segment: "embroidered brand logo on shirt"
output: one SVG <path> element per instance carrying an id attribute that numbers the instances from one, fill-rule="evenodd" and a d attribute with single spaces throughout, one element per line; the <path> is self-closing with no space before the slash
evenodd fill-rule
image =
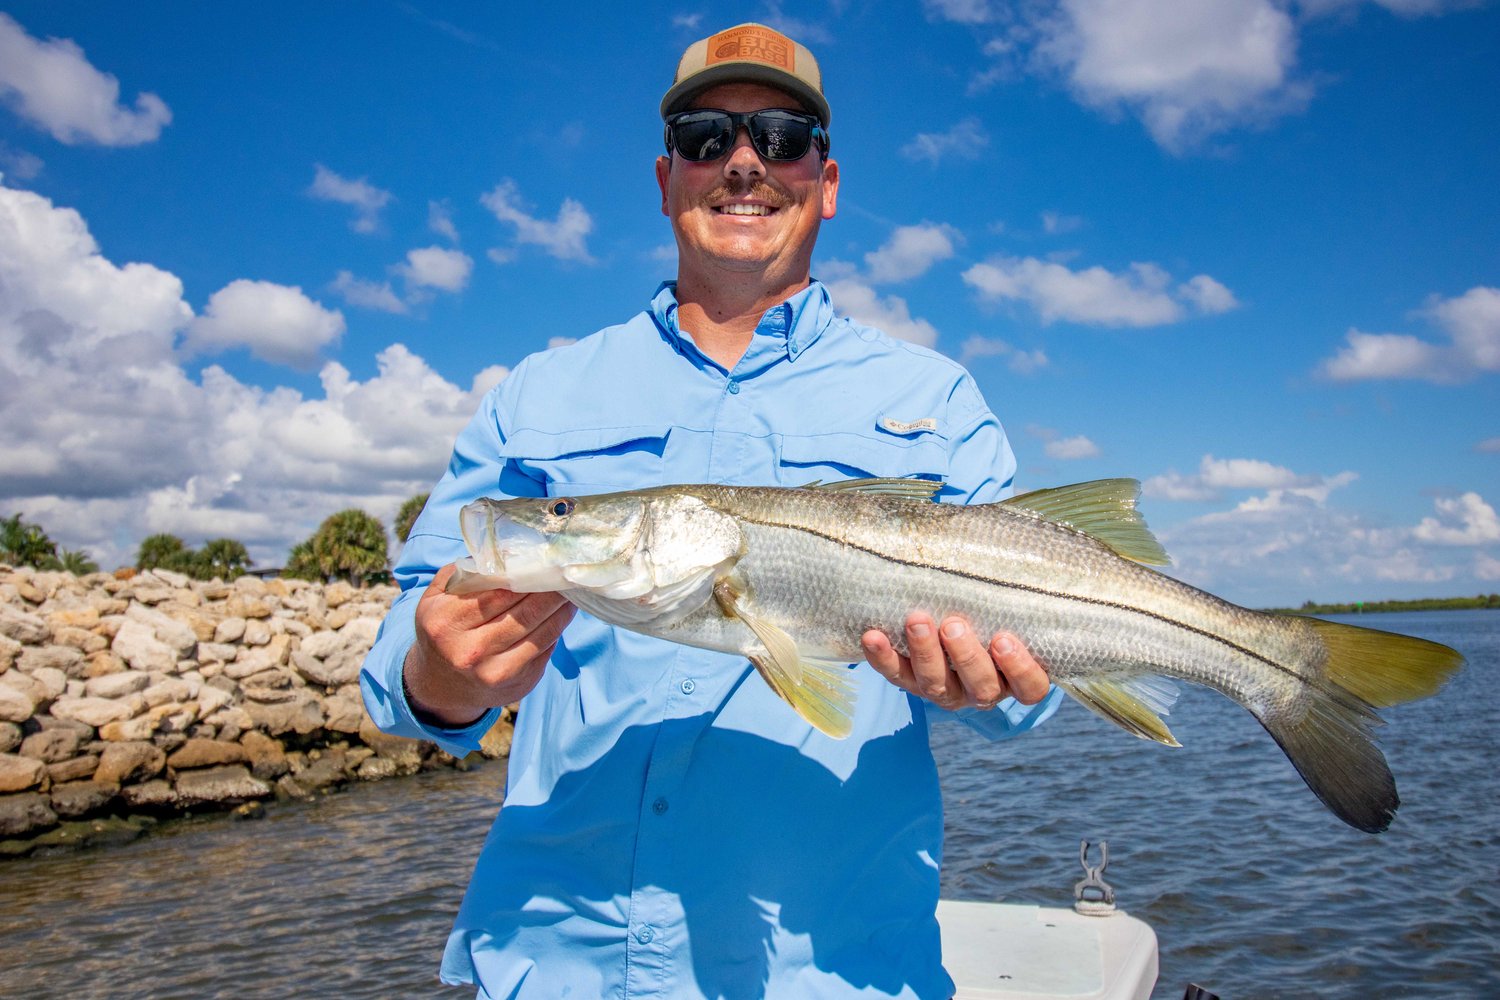
<path id="1" fill-rule="evenodd" d="M 918 430 L 936 431 L 938 427 L 936 418 L 927 417 L 912 421 L 900 421 L 893 418 L 882 418 L 879 422 L 881 427 L 893 433 L 902 434 L 908 434 Z"/>
<path id="2" fill-rule="evenodd" d="M 705 65 L 710 66 L 716 63 L 731 60 L 750 60 L 778 67 L 791 72 L 794 68 L 794 47 L 792 42 L 784 36 L 761 26 L 749 26 L 727 30 L 712 37 L 708 42 Z"/>

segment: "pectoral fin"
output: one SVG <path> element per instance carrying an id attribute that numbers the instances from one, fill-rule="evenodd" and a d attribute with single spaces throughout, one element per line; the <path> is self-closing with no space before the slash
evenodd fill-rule
<path id="1" fill-rule="evenodd" d="M 1158 678 L 1147 677 L 1127 680 L 1101 678 L 1058 680 L 1054 682 L 1087 708 L 1136 736 L 1174 747 L 1182 746 L 1157 714 L 1166 713 L 1176 694 L 1175 686 Z"/>
<path id="2" fill-rule="evenodd" d="M 765 649 L 764 653 L 751 654 L 749 658 L 769 687 L 811 725 L 833 738 L 842 739 L 851 733 L 855 696 L 853 682 L 846 664 L 802 661 L 794 640 L 778 626 L 757 614 L 733 581 L 726 577 L 716 583 L 713 593 L 724 615 L 744 621 Z"/>

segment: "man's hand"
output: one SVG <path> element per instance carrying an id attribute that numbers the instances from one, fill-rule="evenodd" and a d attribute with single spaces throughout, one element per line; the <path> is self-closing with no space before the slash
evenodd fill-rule
<path id="1" fill-rule="evenodd" d="M 986 649 L 964 619 L 956 616 L 945 619 L 939 632 L 930 615 L 913 612 L 904 623 L 910 657 L 900 656 L 892 647 L 889 637 L 879 630 L 868 630 L 861 639 L 866 657 L 875 670 L 898 687 L 947 709 L 974 705 L 983 710 L 992 709 L 1001 700 L 1010 696 L 1027 705 L 1039 703 L 1048 693 L 1050 682 L 1043 668 L 1015 636 L 997 632 Z"/>
<path id="2" fill-rule="evenodd" d="M 444 588 L 455 570 L 451 563 L 438 571 L 416 608 L 416 640 L 404 663 L 404 679 L 414 711 L 447 727 L 458 728 L 473 723 L 491 707 L 512 703 L 531 691 L 539 681 L 552 650 L 577 609 L 558 593 L 517 594 L 506 590 L 492 590 L 464 595 L 449 595 Z"/>

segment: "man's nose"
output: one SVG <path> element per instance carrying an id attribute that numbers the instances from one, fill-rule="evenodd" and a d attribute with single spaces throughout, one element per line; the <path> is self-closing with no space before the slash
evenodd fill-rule
<path id="1" fill-rule="evenodd" d="M 734 142 L 729 153 L 725 159 L 723 171 L 726 178 L 739 178 L 743 179 L 764 177 L 766 170 L 764 162 L 752 144 L 746 126 L 736 130 Z"/>

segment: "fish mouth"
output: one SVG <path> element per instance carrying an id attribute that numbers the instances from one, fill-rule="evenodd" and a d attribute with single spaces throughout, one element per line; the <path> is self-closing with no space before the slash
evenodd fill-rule
<path id="1" fill-rule="evenodd" d="M 521 564 L 538 561 L 537 557 L 547 548 L 547 538 L 542 532 L 495 511 L 489 503 L 482 501 L 464 506 L 460 513 L 460 528 L 466 546 L 475 561 L 476 568 L 487 575 L 509 576 L 508 570 Z"/>

